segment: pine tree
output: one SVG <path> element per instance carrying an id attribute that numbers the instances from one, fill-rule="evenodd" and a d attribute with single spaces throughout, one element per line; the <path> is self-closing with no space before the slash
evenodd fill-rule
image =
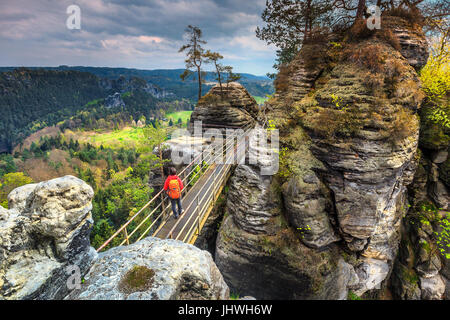
<path id="1" fill-rule="evenodd" d="M 204 61 L 204 50 L 202 45 L 208 43 L 202 39 L 202 31 L 197 27 L 190 25 L 185 30 L 188 37 L 188 43 L 182 46 L 179 50 L 179 52 L 186 52 L 187 57 L 185 61 L 186 65 L 186 69 L 184 73 L 180 76 L 183 81 L 186 80 L 193 72 L 189 69 L 195 68 L 197 73 L 198 81 L 198 99 L 202 98 L 202 72 L 201 68 Z"/>

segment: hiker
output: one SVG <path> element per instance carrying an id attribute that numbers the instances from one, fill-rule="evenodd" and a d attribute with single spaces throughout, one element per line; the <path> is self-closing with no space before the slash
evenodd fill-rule
<path id="1" fill-rule="evenodd" d="M 164 189 L 171 201 L 172 208 L 175 218 L 176 219 L 184 213 L 181 202 L 181 192 L 184 188 L 182 180 L 176 175 L 177 173 L 175 168 L 171 167 L 169 170 L 170 174 L 166 180 L 164 185 Z M 176 210 L 178 205 L 178 211 Z"/>

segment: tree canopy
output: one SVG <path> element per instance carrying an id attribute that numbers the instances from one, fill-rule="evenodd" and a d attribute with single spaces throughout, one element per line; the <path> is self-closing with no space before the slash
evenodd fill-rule
<path id="1" fill-rule="evenodd" d="M 449 0 L 267 0 L 265 9 L 261 15 L 265 25 L 256 29 L 256 36 L 269 44 L 273 44 L 278 48 L 275 69 L 279 69 L 281 65 L 291 61 L 304 43 L 311 41 L 325 33 L 344 31 L 351 27 L 358 19 L 369 18 L 368 7 L 375 5 L 379 7 L 382 15 L 394 15 L 404 17 L 424 27 L 426 31 L 438 31 L 449 30 L 448 19 L 450 9 Z"/>

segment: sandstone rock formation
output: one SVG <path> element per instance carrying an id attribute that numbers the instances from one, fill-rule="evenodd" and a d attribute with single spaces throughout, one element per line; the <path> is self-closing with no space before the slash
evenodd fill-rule
<path id="1" fill-rule="evenodd" d="M 72 176 L 66 176 L 61 178 L 17 188 L 9 194 L 9 211 L 0 206 L 0 300 L 38 299 L 36 300 L 84 299 L 229 299 L 229 290 L 210 254 L 195 247 L 178 241 L 147 238 L 131 246 L 114 248 L 99 255 L 90 245 L 89 236 L 93 221 L 91 215 L 93 192 L 92 188 L 81 180 Z"/>
<path id="2" fill-rule="evenodd" d="M 66 299 L 97 300 L 182 300 L 229 299 L 229 289 L 209 253 L 179 241 L 158 239 L 149 237 L 130 246 L 113 248 L 104 253 L 101 253 L 86 276 L 81 290 L 74 290 Z M 135 272 L 138 277 L 129 277 L 130 272 Z M 146 272 L 139 274 L 139 268 Z"/>
<path id="3" fill-rule="evenodd" d="M 125 104 L 122 99 L 121 94 L 118 92 L 117 92 L 112 95 L 108 96 L 105 100 L 105 104 L 107 108 L 125 107 Z"/>
<path id="4" fill-rule="evenodd" d="M 348 290 L 346 286 L 358 283 L 358 279 L 351 266 L 340 257 L 337 247 L 333 246 L 321 252 L 309 248 L 302 243 L 294 231 L 288 227 L 280 208 L 280 190 L 277 190 L 277 183 L 273 177 L 261 175 L 261 162 L 256 165 L 239 165 L 231 179 L 228 196 L 226 217 L 220 229 L 216 249 L 216 262 L 232 292 L 238 293 L 242 295 L 251 295 L 258 299 L 346 299 Z"/>
<path id="5" fill-rule="evenodd" d="M 400 18 L 387 16 L 382 19 L 383 23 L 383 27 L 392 31 L 398 40 L 401 47 L 400 53 L 407 59 L 409 64 L 417 70 L 419 70 L 426 65 L 429 55 L 427 41 L 422 30 L 419 26 L 411 26 L 411 24 Z"/>
<path id="6" fill-rule="evenodd" d="M 214 87 L 199 101 L 197 106 L 191 116 L 189 127 L 192 132 L 195 121 L 202 121 L 204 126 L 210 125 L 240 127 L 244 129 L 255 125 L 255 120 L 258 114 L 258 106 L 255 100 L 241 84 L 233 82 L 222 86 L 222 92 L 219 84 Z"/>
<path id="7" fill-rule="evenodd" d="M 448 146 L 443 147 L 439 144 L 431 143 L 426 135 L 428 130 L 427 126 L 435 126 L 425 121 L 422 125 L 420 144 L 422 151 L 418 154 L 420 158 L 413 182 L 409 187 L 410 201 L 410 208 L 402 223 L 402 239 L 399 252 L 391 279 L 391 287 L 395 297 L 401 299 L 450 299 L 450 263 L 446 255 L 450 255 L 450 250 L 445 232 L 449 232 L 445 228 L 450 218 L 449 209 L 450 201 L 448 197 L 449 191 L 448 186 L 443 168 L 448 160 Z"/>
<path id="8" fill-rule="evenodd" d="M 345 298 L 348 289 L 360 296 L 369 291 L 385 289 L 398 252 L 401 222 L 407 207 L 407 187 L 413 180 L 418 163 L 419 120 L 417 114 L 424 97 L 416 71 L 427 61 L 427 49 L 423 34 L 401 18 L 388 19 L 400 46 L 398 52 L 393 38 L 379 32 L 365 39 L 341 39 L 337 46 L 329 43 L 305 45 L 297 57 L 279 76 L 276 96 L 265 107 L 266 118 L 272 120 L 280 131 L 282 148 L 279 174 L 274 178 L 260 176 L 252 166 L 238 166 L 232 180 L 227 208 L 229 215 L 222 224 L 217 243 L 216 261 L 232 291 L 236 290 L 256 297 L 323 298 L 331 299 Z M 426 280 L 423 286 L 430 287 L 436 283 L 442 292 L 442 282 Z M 439 185 L 435 190 L 436 197 L 445 199 Z M 427 296 L 433 297 L 437 294 L 427 289 Z M 411 296 L 417 296 L 417 291 L 413 287 Z"/>
<path id="9" fill-rule="evenodd" d="M 70 275 L 66 273 L 66 266 L 77 266 L 81 274 L 85 273 L 96 255 L 95 250 L 90 246 L 89 235 L 92 225 L 91 212 L 92 206 L 91 201 L 94 194 L 92 188 L 81 180 L 71 176 L 67 176 L 45 182 L 25 186 L 14 190 L 9 196 L 9 210 L 1 208 L 0 217 L 0 297 L 4 299 L 62 299 L 69 291 L 66 282 Z"/>

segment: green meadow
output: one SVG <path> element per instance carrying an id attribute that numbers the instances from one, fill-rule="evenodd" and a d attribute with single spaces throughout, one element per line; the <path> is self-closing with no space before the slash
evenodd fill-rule
<path id="1" fill-rule="evenodd" d="M 190 119 L 192 112 L 193 111 L 177 111 L 179 112 L 175 112 L 167 114 L 166 117 L 168 119 L 172 119 L 172 121 L 176 124 L 178 120 L 179 118 L 180 120 L 180 117 L 183 122 L 184 125 L 188 119 Z"/>
<path id="2" fill-rule="evenodd" d="M 142 138 L 142 128 L 130 127 L 126 127 L 120 130 L 110 131 L 81 131 L 71 132 L 68 129 L 69 135 L 73 133 L 80 142 L 87 142 L 96 146 L 102 145 L 105 147 L 117 148 L 131 146 L 136 146 L 137 142 Z M 190 118 L 192 111 L 180 111 L 167 114 L 165 117 L 172 120 L 176 126 L 178 119 L 182 119 L 184 125 L 186 125 L 186 121 Z M 169 122 L 163 122 L 162 125 L 167 126 Z"/>
<path id="3" fill-rule="evenodd" d="M 258 105 L 264 104 L 267 100 L 267 98 L 266 97 L 254 96 L 253 97 L 256 101 Z"/>

